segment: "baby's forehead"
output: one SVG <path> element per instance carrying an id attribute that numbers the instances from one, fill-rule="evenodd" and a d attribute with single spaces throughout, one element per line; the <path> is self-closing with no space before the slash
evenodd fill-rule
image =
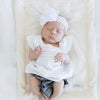
<path id="1" fill-rule="evenodd" d="M 52 27 L 64 29 L 64 25 L 62 23 L 55 21 L 51 22 L 48 22 L 44 25 L 47 27 Z"/>

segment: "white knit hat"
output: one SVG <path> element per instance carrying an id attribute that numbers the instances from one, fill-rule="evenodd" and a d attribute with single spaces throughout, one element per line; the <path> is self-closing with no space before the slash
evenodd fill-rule
<path id="1" fill-rule="evenodd" d="M 49 8 L 47 9 L 43 12 L 43 14 L 40 18 L 40 25 L 43 26 L 48 22 L 56 21 L 62 23 L 65 27 L 66 33 L 68 29 L 68 23 L 66 19 L 61 16 L 59 16 L 59 14 L 57 10 L 53 8 Z"/>

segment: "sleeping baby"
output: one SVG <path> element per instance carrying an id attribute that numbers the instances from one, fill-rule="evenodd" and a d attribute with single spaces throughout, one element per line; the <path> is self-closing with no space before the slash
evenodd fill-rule
<path id="1" fill-rule="evenodd" d="M 63 93 L 63 91 L 64 87 L 68 84 L 67 79 L 73 76 L 73 65 L 71 60 L 68 54 L 71 49 L 72 45 L 72 37 L 67 35 L 68 26 L 68 22 L 61 16 L 60 17 L 58 13 L 55 9 L 51 8 L 50 11 L 51 12 L 44 12 L 44 13 L 40 18 L 40 24 L 42 27 L 41 34 L 39 35 L 33 35 L 27 36 L 27 41 L 31 51 L 30 50 L 29 57 L 31 60 L 32 61 L 28 63 L 25 70 L 26 73 L 31 73 L 32 77 L 29 80 L 29 85 L 33 94 L 36 94 L 39 98 L 39 100 L 45 100 L 45 96 L 48 97 L 48 100 L 54 100 Z"/>

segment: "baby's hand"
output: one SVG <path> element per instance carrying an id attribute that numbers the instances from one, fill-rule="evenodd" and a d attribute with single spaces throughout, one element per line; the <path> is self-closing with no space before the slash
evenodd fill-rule
<path id="1" fill-rule="evenodd" d="M 69 63 L 70 60 L 67 54 L 62 53 L 58 53 L 55 57 L 55 62 L 61 62 L 61 66 L 63 63 L 65 64 Z"/>
<path id="2" fill-rule="evenodd" d="M 40 54 L 42 50 L 41 46 L 37 46 L 35 49 L 31 49 L 29 53 L 29 59 L 32 60 L 36 60 L 37 58 Z"/>

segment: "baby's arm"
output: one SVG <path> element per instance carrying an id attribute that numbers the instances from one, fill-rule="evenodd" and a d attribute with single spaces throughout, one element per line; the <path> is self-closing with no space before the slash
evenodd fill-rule
<path id="1" fill-rule="evenodd" d="M 42 50 L 41 46 L 38 46 L 34 49 L 30 49 L 28 57 L 30 60 L 36 60 L 40 54 Z"/>

